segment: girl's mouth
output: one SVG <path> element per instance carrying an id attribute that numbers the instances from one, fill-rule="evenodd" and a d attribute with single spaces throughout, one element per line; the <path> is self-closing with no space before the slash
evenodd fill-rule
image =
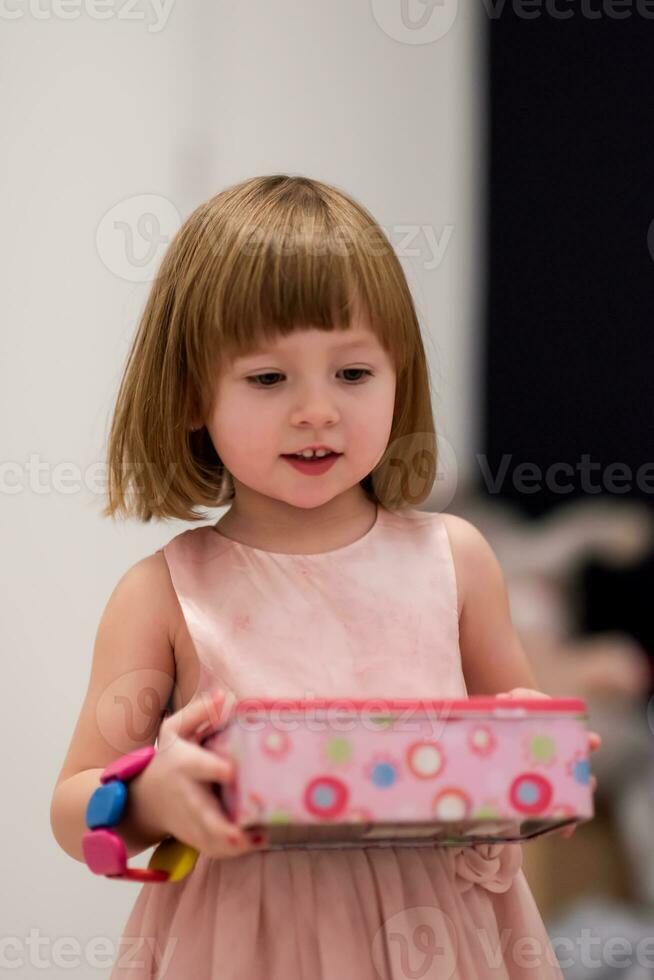
<path id="1" fill-rule="evenodd" d="M 336 453 L 330 453 L 321 457 L 315 457 L 308 459 L 299 457 L 294 454 L 287 454 L 283 456 L 294 468 L 300 472 L 310 475 L 319 475 L 325 472 L 339 459 L 342 454 Z"/>

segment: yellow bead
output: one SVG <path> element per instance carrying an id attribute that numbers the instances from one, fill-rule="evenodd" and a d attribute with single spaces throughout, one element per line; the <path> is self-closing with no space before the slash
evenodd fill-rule
<path id="1" fill-rule="evenodd" d="M 149 860 L 148 867 L 157 870 L 169 871 L 169 881 L 177 881 L 182 879 L 193 869 L 199 855 L 196 849 L 173 838 L 169 838 L 158 845 Z"/>

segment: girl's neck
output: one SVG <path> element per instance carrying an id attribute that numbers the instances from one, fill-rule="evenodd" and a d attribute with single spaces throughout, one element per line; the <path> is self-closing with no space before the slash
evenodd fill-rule
<path id="1" fill-rule="evenodd" d="M 235 499 L 230 508 L 216 524 L 215 529 L 224 536 L 242 544 L 272 552 L 294 554 L 316 554 L 344 547 L 366 534 L 374 525 L 377 514 L 376 504 L 358 486 L 359 493 L 343 494 L 324 505 L 313 508 L 296 508 L 284 502 L 269 498 L 254 500 L 244 500 L 237 490 Z"/>

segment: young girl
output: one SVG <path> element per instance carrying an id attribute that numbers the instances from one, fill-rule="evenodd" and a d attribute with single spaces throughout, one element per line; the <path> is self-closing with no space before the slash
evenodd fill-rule
<path id="1" fill-rule="evenodd" d="M 347 195 L 316 180 L 277 175 L 251 179 L 229 188 L 196 209 L 172 240 L 151 290 L 122 380 L 109 440 L 109 502 L 104 513 L 200 521 L 197 506 L 230 506 L 218 522 L 184 530 L 126 572 L 111 595 L 98 630 L 88 691 L 52 800 L 52 826 L 61 847 L 81 861 L 85 808 L 105 766 L 125 752 L 157 742 L 157 751 L 147 767 L 130 781 L 127 814 L 117 827 L 130 858 L 170 834 L 201 852 L 193 869 L 182 881 L 143 884 L 127 923 L 111 978 L 213 978 L 217 980 L 404 980 L 408 978 L 561 978 L 557 960 L 521 867 L 521 844 L 266 851 L 262 836 L 246 834 L 228 820 L 210 786 L 234 778 L 233 762 L 202 748 L 198 735 L 230 698 L 459 698 L 474 694 L 534 694 L 532 673 L 511 623 L 503 578 L 494 554 L 477 529 L 459 517 L 415 509 L 431 492 L 436 473 L 436 442 L 425 353 L 410 292 L 395 252 L 370 214 Z M 298 455 L 322 448 L 330 455 L 309 462 Z M 175 712 L 162 720 L 169 698 Z"/>

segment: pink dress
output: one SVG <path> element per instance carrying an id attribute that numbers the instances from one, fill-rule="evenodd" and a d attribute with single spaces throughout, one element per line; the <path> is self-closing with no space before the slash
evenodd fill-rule
<path id="1" fill-rule="evenodd" d="M 178 883 L 143 884 L 125 927 L 110 980 L 156 978 L 207 980 L 439 980 L 563 980 L 556 957 L 524 874 L 521 844 L 478 844 L 468 848 L 411 846 L 255 852 L 224 860 L 200 856 L 192 873 Z M 440 514 L 415 510 L 396 513 L 379 506 L 376 523 L 362 538 L 333 551 L 311 555 L 276 554 L 229 540 L 208 524 L 181 532 L 162 549 L 202 669 L 194 699 L 203 690 L 220 687 L 238 697 L 448 698 L 467 697 L 459 649 L 456 581 L 448 535 Z"/>

